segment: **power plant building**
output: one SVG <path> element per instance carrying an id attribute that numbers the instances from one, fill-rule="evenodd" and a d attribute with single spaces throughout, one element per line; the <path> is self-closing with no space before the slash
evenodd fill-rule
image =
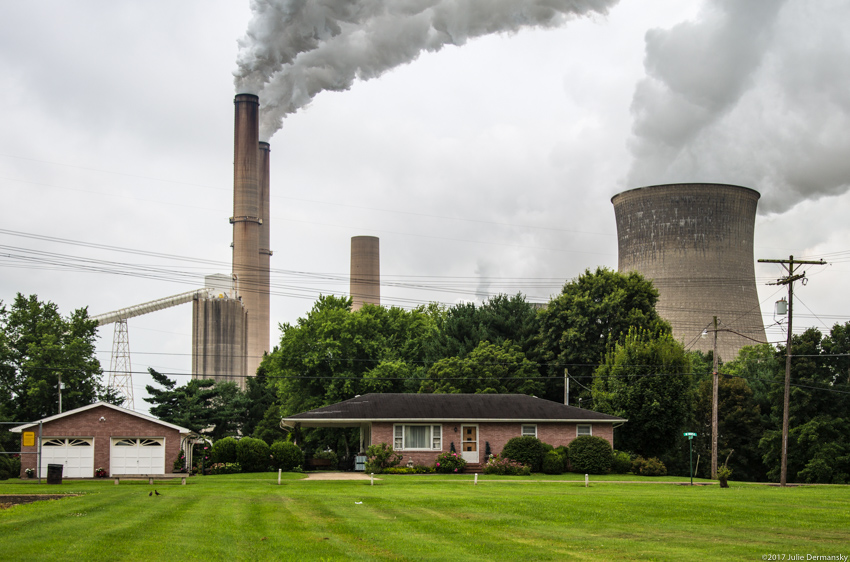
<path id="1" fill-rule="evenodd" d="M 760 194 L 754 190 L 734 185 L 689 183 L 651 186 L 629 190 L 616 195 L 611 199 L 615 212 L 618 236 L 618 270 L 623 273 L 635 271 L 652 280 L 660 295 L 657 308 L 661 316 L 671 323 L 674 336 L 688 348 L 708 352 L 714 348 L 713 318 L 717 316 L 720 330 L 717 334 L 718 354 L 723 361 L 733 360 L 742 347 L 766 341 L 755 279 L 753 244 L 756 209 Z"/>
<path id="2" fill-rule="evenodd" d="M 233 382 L 245 387 L 244 375 L 247 371 L 247 311 L 233 289 L 230 277 L 225 275 L 213 275 L 206 277 L 207 298 L 197 298 L 193 301 L 192 322 L 192 373 L 195 378 L 212 379 L 218 382 Z"/>

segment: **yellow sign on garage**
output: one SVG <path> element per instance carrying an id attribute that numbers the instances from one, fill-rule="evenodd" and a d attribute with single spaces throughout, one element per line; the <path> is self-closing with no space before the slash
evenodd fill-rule
<path id="1" fill-rule="evenodd" d="M 30 447 L 35 445 L 35 432 L 23 432 L 23 447 Z"/>

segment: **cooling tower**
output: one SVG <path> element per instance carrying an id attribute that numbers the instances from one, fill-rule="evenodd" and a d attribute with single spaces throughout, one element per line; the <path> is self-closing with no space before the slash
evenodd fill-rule
<path id="1" fill-rule="evenodd" d="M 753 245 L 755 216 L 760 193 L 749 188 L 718 184 L 672 184 L 638 188 L 615 195 L 612 199 L 617 223 L 620 272 L 636 271 L 653 281 L 660 294 L 658 313 L 672 324 L 674 336 L 689 348 L 707 352 L 714 348 L 713 332 L 702 336 L 704 329 L 713 330 L 713 316 L 718 316 L 719 328 L 726 330 L 718 333 L 718 354 L 724 362 L 734 359 L 741 347 L 765 341 L 765 334 L 755 282 Z"/>
<path id="2" fill-rule="evenodd" d="M 236 279 L 236 289 L 248 313 L 247 342 L 247 374 L 254 375 L 259 364 L 265 347 L 260 340 L 260 323 L 262 316 L 260 312 L 260 240 L 261 212 L 259 156 L 259 98 L 254 94 L 239 94 L 234 98 L 235 112 L 234 137 L 234 211 L 230 221 L 233 226 L 233 246 L 232 271 Z"/>
<path id="3" fill-rule="evenodd" d="M 352 300 L 352 310 L 358 310 L 366 303 L 380 305 L 380 275 L 379 238 L 371 236 L 356 236 L 351 238 L 350 277 L 350 293 Z"/>
<path id="4" fill-rule="evenodd" d="M 258 344 L 260 353 L 270 350 L 270 258 L 272 254 L 270 247 L 270 223 L 269 219 L 270 191 L 270 147 L 268 142 L 259 142 L 259 191 L 261 223 L 259 229 L 259 306 L 256 318 L 258 325 Z"/>
<path id="5" fill-rule="evenodd" d="M 232 283 L 228 276 L 215 275 L 206 277 L 209 298 L 198 298 L 193 301 L 192 332 L 192 368 L 193 378 L 204 379 L 213 379 L 219 382 L 227 381 L 234 382 L 244 389 L 246 384 L 245 377 L 247 365 L 247 313 L 242 303 L 231 288 Z"/>

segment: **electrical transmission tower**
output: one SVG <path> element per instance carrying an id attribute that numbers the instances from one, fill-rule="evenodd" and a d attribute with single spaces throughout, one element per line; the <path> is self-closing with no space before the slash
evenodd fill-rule
<path id="1" fill-rule="evenodd" d="M 134 410 L 134 400 L 132 380 L 132 374 L 127 319 L 122 319 L 115 322 L 114 330 L 110 372 L 108 379 L 108 387 L 124 397 L 123 407 Z"/>

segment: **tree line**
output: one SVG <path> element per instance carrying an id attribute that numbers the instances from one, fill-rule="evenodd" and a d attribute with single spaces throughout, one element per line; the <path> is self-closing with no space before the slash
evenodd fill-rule
<path id="1" fill-rule="evenodd" d="M 280 342 L 263 360 L 255 377 L 248 377 L 244 391 L 235 384 L 193 379 L 181 385 L 152 370 L 155 384 L 147 387 L 153 416 L 207 434 L 212 440 L 235 435 L 258 437 L 269 443 L 292 435 L 280 427 L 280 418 L 373 392 L 482 393 L 523 393 L 563 403 L 565 368 L 570 374 L 570 403 L 630 420 L 615 431 L 615 449 L 646 458 L 657 457 L 676 475 L 688 474 L 688 443 L 681 433 L 694 430 L 698 475 L 707 476 L 710 469 L 712 356 L 686 350 L 657 312 L 658 291 L 638 273 L 622 274 L 600 267 L 572 279 L 544 306 L 528 302 L 523 295 L 499 295 L 479 304 L 463 303 L 448 307 L 433 304 L 409 310 L 368 305 L 354 312 L 347 297 L 323 296 L 297 322 L 282 324 Z M 794 337 L 788 481 L 815 482 L 850 482 L 850 360 L 850 321 L 824 334 L 814 328 Z M 785 349 L 764 344 L 745 348 L 721 365 L 718 439 L 721 465 L 726 460 L 736 480 L 778 481 Z M 0 316 L 0 377 L 0 416 L 23 415 L 32 420 L 51 413 L 50 388 L 56 375 L 48 370 L 26 370 L 30 359 L 7 360 L 10 337 L 25 324 L 2 309 Z M 354 453 L 359 438 L 357 429 L 295 430 L 295 438 L 309 450 L 333 449 L 344 457 Z M 112 399 L 101 384 L 99 365 L 82 343 L 91 341 L 83 329 L 81 346 L 68 356 L 69 364 L 80 365 L 79 400 Z M 26 392 L 43 399 L 41 409 L 19 410 Z M 35 298 L 18 297 L 12 310 L 40 309 Z M 66 322 L 86 323 L 87 316 L 77 311 Z"/>

